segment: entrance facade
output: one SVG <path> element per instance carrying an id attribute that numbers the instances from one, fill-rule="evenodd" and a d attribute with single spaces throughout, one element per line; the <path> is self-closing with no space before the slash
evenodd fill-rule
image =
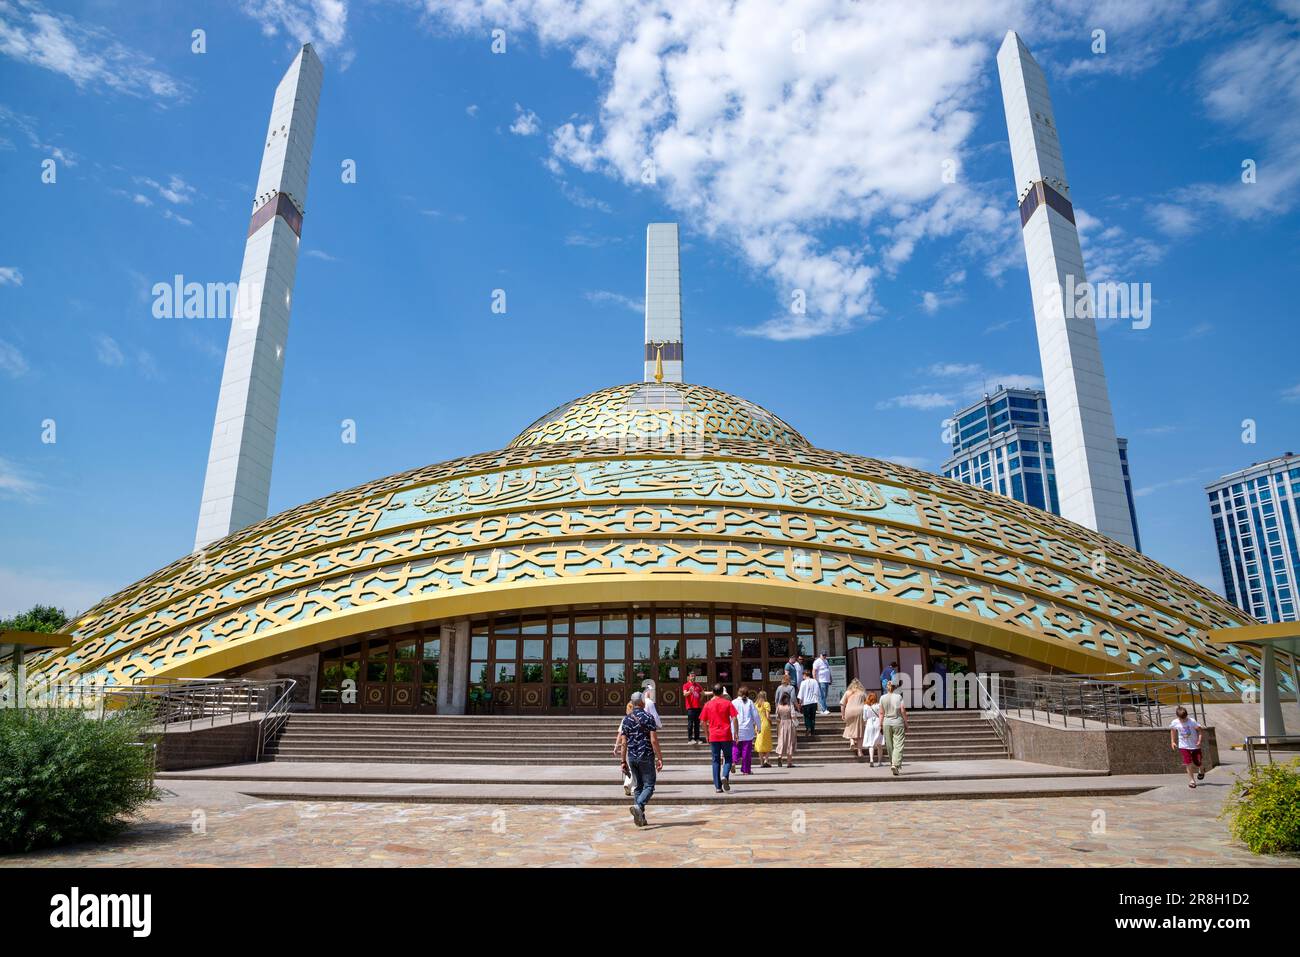
<path id="1" fill-rule="evenodd" d="M 681 686 L 690 673 L 706 688 L 721 682 L 732 694 L 742 684 L 773 697 L 790 654 L 798 654 L 808 664 L 815 653 L 815 623 L 811 617 L 783 610 L 707 606 L 545 609 L 480 618 L 469 622 L 467 648 L 453 671 L 464 669 L 466 713 L 529 714 L 622 714 L 630 694 L 653 680 L 661 709 L 680 709 Z M 321 652 L 320 710 L 401 713 L 436 713 L 443 651 L 440 626 L 433 623 L 370 635 Z M 949 670 L 964 670 L 967 653 L 877 623 L 843 622 L 848 677 L 858 677 L 869 690 L 878 690 L 881 669 L 893 660 L 909 675 L 914 664 L 926 669 L 940 659 Z M 459 676 L 447 674 L 445 680 L 453 683 Z"/>

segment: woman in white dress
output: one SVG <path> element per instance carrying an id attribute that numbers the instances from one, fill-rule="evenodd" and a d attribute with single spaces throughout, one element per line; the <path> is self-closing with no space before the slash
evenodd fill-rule
<path id="1" fill-rule="evenodd" d="M 882 713 L 877 694 L 873 691 L 868 693 L 863 711 L 863 717 L 865 726 L 862 742 L 862 747 L 867 750 L 870 760 L 870 767 L 878 767 L 877 746 L 881 748 L 881 759 L 883 755 Z"/>

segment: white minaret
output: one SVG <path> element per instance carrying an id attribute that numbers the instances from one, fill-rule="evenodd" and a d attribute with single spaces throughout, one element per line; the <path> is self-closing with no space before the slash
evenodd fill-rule
<path id="1" fill-rule="evenodd" d="M 254 200 L 218 402 L 195 543 L 196 549 L 267 517 L 267 510 L 287 333 L 323 69 L 311 45 L 307 43 L 293 61 L 276 89 Z"/>
<path id="2" fill-rule="evenodd" d="M 997 57 L 1022 226 L 1050 424 L 1061 515 L 1133 548 L 1135 537 L 1126 496 L 1111 406 L 1091 307 L 1073 310 L 1067 319 L 1065 292 L 1087 281 L 1055 119 L 1044 73 L 1017 34 L 1009 31 Z"/>
<path id="3" fill-rule="evenodd" d="M 678 228 L 677 223 L 652 223 L 647 226 L 646 256 L 644 381 L 654 381 L 661 356 L 664 382 L 683 382 L 683 370 L 681 289 Z"/>

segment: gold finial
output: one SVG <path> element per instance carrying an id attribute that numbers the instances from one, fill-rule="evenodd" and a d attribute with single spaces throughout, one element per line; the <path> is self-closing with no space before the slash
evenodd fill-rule
<path id="1" fill-rule="evenodd" d="M 663 344 L 657 344 L 656 349 L 656 362 L 654 378 L 657 383 L 662 383 L 664 377 L 662 357 Z"/>

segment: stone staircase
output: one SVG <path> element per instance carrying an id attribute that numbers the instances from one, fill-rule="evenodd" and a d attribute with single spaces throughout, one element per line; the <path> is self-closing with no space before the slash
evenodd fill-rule
<path id="1" fill-rule="evenodd" d="M 280 738 L 268 746 L 266 756 L 269 760 L 310 762 L 581 766 L 610 764 L 619 716 L 467 716 L 297 713 L 290 716 Z M 911 712 L 905 752 L 906 762 L 1001 759 L 1010 757 L 1004 745 L 978 711 Z M 796 763 L 822 764 L 859 761 L 841 736 L 842 726 L 838 714 L 819 717 L 816 736 L 810 739 L 800 730 Z M 674 765 L 710 763 L 709 746 L 685 742 L 685 716 L 665 715 L 660 740 L 665 760 Z"/>

